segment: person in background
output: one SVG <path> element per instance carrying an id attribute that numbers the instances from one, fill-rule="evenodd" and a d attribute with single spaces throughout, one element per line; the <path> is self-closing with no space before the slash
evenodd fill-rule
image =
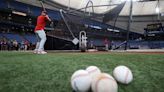
<path id="1" fill-rule="evenodd" d="M 115 48 L 113 39 L 111 42 L 111 50 L 113 50 Z"/>
<path id="2" fill-rule="evenodd" d="M 90 42 L 90 46 L 92 50 L 94 48 L 93 41 L 92 39 Z"/>
<path id="3" fill-rule="evenodd" d="M 24 50 L 27 51 L 29 43 L 26 39 L 24 42 Z"/>
<path id="4" fill-rule="evenodd" d="M 109 50 L 109 42 L 107 38 L 105 38 L 104 43 L 106 52 L 107 51 Z"/>
<path id="5" fill-rule="evenodd" d="M 3 38 L 1 47 L 3 51 L 4 50 L 7 50 L 8 49 L 7 40 L 8 39 Z"/>
<path id="6" fill-rule="evenodd" d="M 24 50 L 24 46 L 25 48 L 24 43 L 24 42 L 23 40 L 20 44 L 20 50 Z"/>
<path id="7" fill-rule="evenodd" d="M 18 50 L 18 43 L 15 39 L 13 42 L 14 50 Z"/>
<path id="8" fill-rule="evenodd" d="M 12 40 L 8 40 L 7 45 L 8 43 L 8 51 L 12 50 Z"/>
<path id="9" fill-rule="evenodd" d="M 46 25 L 46 21 L 51 21 L 51 20 L 47 14 L 47 12 L 46 11 L 42 11 L 40 16 L 38 16 L 37 20 L 37 24 L 35 28 L 35 31 L 33 32 L 35 32 L 38 39 L 35 50 L 34 49 L 34 53 L 41 54 L 45 54 L 48 53 L 44 51 L 44 47 L 46 40 L 46 35 L 44 29 Z"/>
<path id="10" fill-rule="evenodd" d="M 2 39 L 0 39 L 0 50 L 2 50 L 2 43 L 3 45 Z"/>

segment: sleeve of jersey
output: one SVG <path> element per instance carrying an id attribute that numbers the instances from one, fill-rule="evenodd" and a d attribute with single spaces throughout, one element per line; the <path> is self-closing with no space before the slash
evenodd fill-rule
<path id="1" fill-rule="evenodd" d="M 48 19 L 46 16 L 45 18 L 46 22 Z"/>

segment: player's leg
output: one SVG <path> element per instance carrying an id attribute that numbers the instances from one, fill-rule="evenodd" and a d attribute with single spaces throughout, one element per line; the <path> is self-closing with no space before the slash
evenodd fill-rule
<path id="1" fill-rule="evenodd" d="M 37 31 L 38 34 L 40 39 L 41 39 L 38 50 L 38 54 L 45 54 L 48 53 L 44 51 L 44 46 L 47 38 L 46 37 L 45 31 L 43 30 L 39 31 Z"/>
<path id="2" fill-rule="evenodd" d="M 35 32 L 37 41 L 36 46 L 34 52 L 35 53 L 37 53 L 39 48 L 40 42 L 41 40 L 37 32 Z"/>

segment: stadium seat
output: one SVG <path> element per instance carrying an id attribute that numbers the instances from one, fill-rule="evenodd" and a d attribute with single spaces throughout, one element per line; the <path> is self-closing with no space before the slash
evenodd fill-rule
<path id="1" fill-rule="evenodd" d="M 30 42 L 30 43 L 35 44 L 37 41 L 36 36 L 31 34 L 32 35 L 24 35 L 24 38 Z"/>
<path id="2" fill-rule="evenodd" d="M 23 37 L 20 36 L 20 35 L 12 33 L 4 33 L 3 36 L 4 36 L 8 39 L 15 40 L 17 40 L 19 44 L 21 42 L 24 40 Z"/>

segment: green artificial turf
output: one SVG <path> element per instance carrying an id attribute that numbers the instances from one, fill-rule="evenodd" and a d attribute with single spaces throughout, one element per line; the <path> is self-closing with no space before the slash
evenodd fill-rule
<path id="1" fill-rule="evenodd" d="M 73 72 L 79 69 L 85 69 L 87 66 L 94 65 L 98 66 L 102 71 L 107 73 L 112 74 L 112 71 L 116 66 L 121 65 L 125 65 L 129 67 L 132 71 L 134 76 L 134 78 L 133 82 L 128 85 L 118 84 L 119 87 L 118 92 L 164 92 L 164 54 L 148 54 L 120 53 L 99 54 L 89 53 L 50 53 L 46 55 L 39 55 L 33 54 L 29 52 L 0 52 L 0 92 L 72 92 L 71 86 L 70 83 L 70 79 Z"/>

